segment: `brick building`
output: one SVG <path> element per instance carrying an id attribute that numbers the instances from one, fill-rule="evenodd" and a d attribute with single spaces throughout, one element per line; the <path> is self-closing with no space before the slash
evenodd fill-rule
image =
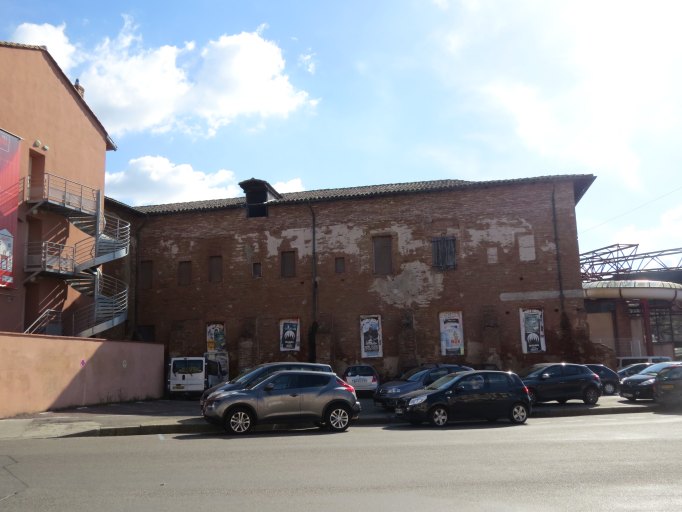
<path id="1" fill-rule="evenodd" d="M 115 145 L 84 99 L 84 90 L 78 83 L 72 84 L 44 47 L 0 42 L 0 195 L 0 331 L 93 336 L 125 321 L 127 306 L 127 286 L 101 272 L 101 264 L 127 256 L 129 225 L 103 212 L 106 151 L 115 150 Z"/>
<path id="2" fill-rule="evenodd" d="M 434 361 L 493 362 L 512 369 L 539 359 L 559 359 L 571 353 L 574 337 L 585 329 L 575 207 L 595 178 L 591 175 L 568 175 L 485 182 L 445 180 L 280 194 L 266 182 L 255 178 L 241 183 L 246 197 L 131 208 L 109 199 L 106 208 L 132 223 L 132 259 L 104 266 L 114 275 L 132 284 L 128 329 L 116 335 L 165 343 L 167 355 L 198 354 L 214 348 L 216 328 L 231 358 L 231 373 L 258 362 L 290 358 L 331 362 L 338 372 L 351 362 L 367 361 L 387 376 L 411 365 Z"/>

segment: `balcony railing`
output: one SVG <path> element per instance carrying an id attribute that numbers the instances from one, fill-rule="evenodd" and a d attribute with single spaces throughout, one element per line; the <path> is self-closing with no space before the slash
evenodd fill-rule
<path id="1" fill-rule="evenodd" d="M 75 251 L 74 247 L 51 242 L 29 242 L 27 245 L 25 265 L 25 270 L 29 272 L 46 272 L 62 274 L 73 274 L 75 270 Z"/>
<path id="2" fill-rule="evenodd" d="M 98 209 L 98 203 L 99 191 L 95 189 L 74 181 L 58 176 L 52 174 L 46 173 L 42 177 L 29 179 L 28 194 L 27 201 L 35 203 L 46 202 L 51 204 L 78 211 L 95 215 Z"/>

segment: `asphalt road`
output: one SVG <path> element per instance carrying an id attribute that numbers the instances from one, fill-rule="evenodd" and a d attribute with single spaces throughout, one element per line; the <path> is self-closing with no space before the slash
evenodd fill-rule
<path id="1" fill-rule="evenodd" d="M 0 442 L 0 511 L 173 511 L 234 510 L 257 511 L 454 511 L 515 511 L 676 510 L 682 508 L 682 414 L 647 413 L 531 419 L 525 426 L 513 426 L 506 422 L 453 424 L 440 431 L 430 427 L 415 428 L 407 425 L 355 426 L 343 434 L 331 434 L 315 430 L 263 432 L 241 437 L 206 435 L 157 435 L 120 437 L 16 440 Z"/>

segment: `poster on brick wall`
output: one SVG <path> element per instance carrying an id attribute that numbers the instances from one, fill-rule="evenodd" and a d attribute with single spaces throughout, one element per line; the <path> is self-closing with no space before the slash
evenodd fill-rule
<path id="1" fill-rule="evenodd" d="M 18 223 L 18 208 L 21 186 L 19 175 L 19 149 L 20 139 L 0 129 L 0 288 L 14 288 L 14 282 L 13 264 L 14 258 L 14 240 L 16 235 Z"/>
<path id="2" fill-rule="evenodd" d="M 464 343 L 462 321 L 462 311 L 451 311 L 449 312 L 439 312 L 439 319 L 440 329 L 441 355 L 464 355 Z"/>
<path id="3" fill-rule="evenodd" d="M 280 321 L 280 351 L 300 351 L 300 319 L 296 318 L 284 319 Z"/>
<path id="4" fill-rule="evenodd" d="M 520 309 L 520 321 L 522 348 L 523 353 L 538 353 L 546 351 L 544 328 L 543 309 Z"/>
<path id="5" fill-rule="evenodd" d="M 381 315 L 366 315 L 360 317 L 361 345 L 361 358 L 383 357 L 383 345 L 381 323 Z"/>
<path id="6" fill-rule="evenodd" d="M 207 352 L 226 352 L 225 329 L 225 324 L 221 322 L 208 322 L 206 329 L 206 342 Z"/>

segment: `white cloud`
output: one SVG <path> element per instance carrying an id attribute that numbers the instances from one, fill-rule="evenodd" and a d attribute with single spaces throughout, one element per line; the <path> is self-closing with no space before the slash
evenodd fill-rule
<path id="1" fill-rule="evenodd" d="M 301 178 L 295 178 L 285 182 L 277 182 L 272 186 L 276 191 L 280 193 L 297 192 L 305 190 Z"/>
<path id="2" fill-rule="evenodd" d="M 314 75 L 316 71 L 316 63 L 314 59 L 315 53 L 310 52 L 303 54 L 299 55 L 298 60 L 298 65 L 306 70 L 309 74 Z"/>
<path id="3" fill-rule="evenodd" d="M 65 34 L 66 24 L 64 23 L 58 26 L 47 24 L 40 25 L 29 23 L 23 23 L 16 28 L 12 36 L 12 41 L 24 44 L 46 46 L 50 54 L 55 60 L 64 72 L 69 72 L 74 66 L 78 64 L 81 58 L 77 47 L 69 42 L 68 38 Z"/>
<path id="4" fill-rule="evenodd" d="M 682 206 L 676 206 L 662 213 L 656 221 L 645 227 L 637 226 L 633 224 L 628 224 L 613 232 L 608 233 L 610 243 L 635 243 L 639 244 L 638 253 L 652 252 L 662 250 L 661 241 L 665 241 L 665 248 L 682 248 L 682 232 L 679 228 L 682 223 Z M 676 260 L 675 265 L 679 262 L 679 255 Z"/>
<path id="5" fill-rule="evenodd" d="M 176 164 L 161 156 L 144 156 L 129 161 L 128 168 L 123 171 L 106 174 L 106 185 L 107 195 L 125 203 L 133 205 L 161 204 L 211 199 L 230 198 L 243 195 L 233 171 L 222 169 L 209 173 L 193 169 L 190 164 Z"/>
<path id="6" fill-rule="evenodd" d="M 154 48 L 144 46 L 143 40 L 131 17 L 124 15 L 124 25 L 115 39 L 106 38 L 90 51 L 84 51 L 70 43 L 65 33 L 65 26 L 23 24 L 16 29 L 13 39 L 19 42 L 47 45 L 51 54 L 65 71 L 73 71 L 79 63 L 80 81 L 85 89 L 86 100 L 108 131 L 115 136 L 133 132 L 164 132 L 176 130 L 196 136 L 213 136 L 217 130 L 241 117 L 253 118 L 256 125 L 271 117 L 285 117 L 305 106 L 314 109 L 318 101 L 309 99 L 307 92 L 295 88 L 285 73 L 285 62 L 280 47 L 262 36 L 268 25 L 262 25 L 254 32 L 222 36 L 200 48 L 191 40 L 182 47 L 167 45 Z M 307 66 L 314 71 L 314 63 L 309 61 Z"/>

